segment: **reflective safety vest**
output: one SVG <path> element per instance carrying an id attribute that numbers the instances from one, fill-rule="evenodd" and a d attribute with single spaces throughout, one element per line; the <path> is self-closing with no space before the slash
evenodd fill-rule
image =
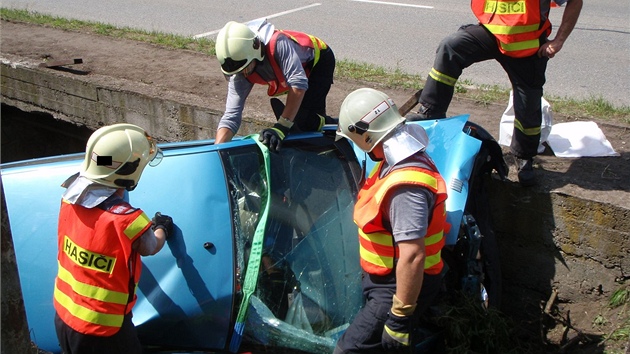
<path id="1" fill-rule="evenodd" d="M 382 209 L 382 203 L 389 192 L 400 186 L 407 185 L 417 185 L 427 188 L 436 195 L 433 210 L 424 240 L 426 257 L 424 273 L 429 274 L 439 274 L 444 266 L 441 257 L 441 250 L 444 245 L 444 232 L 447 227 L 445 203 L 447 196 L 445 183 L 442 177 L 436 172 L 416 167 L 406 167 L 394 170 L 381 179 L 380 174 L 383 162 L 377 164 L 359 193 L 354 212 L 354 219 L 359 228 L 360 262 L 363 270 L 370 274 L 382 276 L 388 274 L 393 270 L 398 254 L 398 247 L 394 242 L 394 238 L 390 229 L 384 225 L 388 211 Z"/>
<path id="2" fill-rule="evenodd" d="M 265 47 L 265 53 L 268 58 L 274 73 L 274 78 L 269 81 L 267 81 L 254 71 L 246 77 L 250 83 L 268 85 L 268 96 L 277 96 L 286 93 L 289 88 L 284 75 L 275 57 L 275 51 L 277 39 L 280 34 L 284 35 L 304 47 L 308 47 L 314 50 L 314 59 L 312 62 L 302 63 L 308 77 L 312 68 L 318 63 L 320 57 L 321 51 L 328 48 L 325 42 L 314 36 L 300 32 L 284 30 L 275 30 L 269 42 Z"/>
<path id="3" fill-rule="evenodd" d="M 548 18 L 550 0 L 472 0 L 471 5 L 473 12 L 481 24 L 489 30 L 497 39 L 500 51 L 507 56 L 519 58 L 531 56 L 537 53 L 540 45 L 540 38 L 544 33 L 547 37 L 551 32 L 551 24 Z"/>
<path id="4" fill-rule="evenodd" d="M 125 315 L 130 312 L 136 300 L 135 288 L 139 280 L 142 266 L 139 254 L 132 250 L 132 243 L 142 235 L 151 225 L 151 220 L 142 210 L 133 208 L 125 202 L 115 205 L 106 211 L 99 208 L 88 209 L 62 200 L 60 211 L 58 230 L 58 274 L 55 281 L 54 298 L 54 307 L 60 318 L 69 326 L 80 333 L 98 336 L 111 336 L 119 331 Z"/>

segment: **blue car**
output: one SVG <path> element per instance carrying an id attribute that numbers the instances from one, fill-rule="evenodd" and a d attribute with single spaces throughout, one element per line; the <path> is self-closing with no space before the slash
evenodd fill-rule
<path id="1" fill-rule="evenodd" d="M 334 142 L 334 129 L 324 134 L 305 134 L 287 140 L 279 153 L 263 154 L 255 139 L 245 138 L 218 145 L 205 141 L 162 144 L 163 159 L 159 166 L 146 168 L 138 187 L 126 197 L 150 215 L 159 210 L 173 217 L 177 230 L 163 251 L 152 257 L 143 257 L 144 268 L 137 290 L 138 300 L 133 312 L 140 339 L 148 348 L 190 350 L 230 350 L 239 350 L 237 336 L 242 336 L 241 350 L 251 344 L 307 351 L 330 351 L 338 334 L 344 329 L 361 305 L 360 280 L 356 227 L 352 220 L 352 212 L 361 170 L 351 147 L 345 140 Z M 2 179 L 28 321 L 32 339 L 39 348 L 54 353 L 60 352 L 53 324 L 54 312 L 52 296 L 57 267 L 56 253 L 57 221 L 63 180 L 78 171 L 84 154 L 30 160 L 2 165 Z M 255 290 L 249 299 L 246 321 L 239 325 L 243 333 L 234 330 L 246 287 L 246 279 L 252 247 L 260 247 L 260 269 L 254 269 Z M 255 243 L 256 227 L 265 218 L 264 238 L 261 245 Z"/>
<path id="2" fill-rule="evenodd" d="M 150 351 L 203 351 L 236 352 L 276 347 L 275 352 L 331 353 L 336 341 L 362 306 L 361 271 L 359 263 L 357 229 L 352 217 L 354 202 L 361 181 L 372 165 L 368 157 L 345 139 L 335 141 L 335 127 L 326 127 L 323 133 L 303 133 L 289 136 L 278 153 L 270 153 L 258 145 L 256 137 L 244 137 L 215 146 L 211 140 L 161 144 L 164 158 L 158 166 L 146 168 L 137 188 L 126 196 L 132 205 L 142 208 L 149 216 L 159 211 L 172 216 L 177 228 L 163 250 L 154 256 L 142 258 L 143 270 L 137 291 L 138 300 L 133 310 L 133 320 L 142 343 Z M 54 327 L 53 289 L 57 268 L 57 221 L 64 180 L 78 171 L 83 158 L 83 153 L 2 164 L 2 178 L 31 339 L 41 350 L 60 353 Z M 486 141 L 483 130 L 467 122 L 468 115 L 410 124 L 422 124 L 432 141 L 428 149 L 449 186 L 447 208 L 451 231 L 447 236 L 447 247 L 454 255 L 461 254 L 461 241 L 479 248 L 479 233 L 467 209 L 469 181 L 476 170 L 476 163 Z M 458 271 L 458 278 L 477 280 L 473 285 L 488 297 L 482 282 L 496 281 L 497 276 L 472 278 L 470 272 L 488 272 L 481 264 L 473 269 Z M 460 263 L 471 264 L 480 260 L 474 251 L 475 260 L 464 259 Z"/>

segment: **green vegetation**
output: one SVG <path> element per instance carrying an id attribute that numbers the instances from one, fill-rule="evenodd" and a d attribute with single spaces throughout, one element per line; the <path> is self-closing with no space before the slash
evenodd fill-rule
<path id="1" fill-rule="evenodd" d="M 460 292 L 452 295 L 452 298 L 441 304 L 441 314 L 434 319 L 435 324 L 444 331 L 445 352 L 450 354 L 491 353 L 527 353 L 532 351 L 526 344 L 520 341 L 517 335 L 517 326 L 507 317 L 499 311 L 492 308 L 486 309 L 480 305 L 479 299 Z"/>
<path id="2" fill-rule="evenodd" d="M 204 38 L 200 39 L 157 32 L 150 32 L 129 27 L 119 28 L 108 24 L 67 19 L 37 13 L 32 11 L 0 8 L 0 18 L 4 20 L 24 22 L 68 30 L 114 37 L 146 42 L 170 48 L 191 50 L 200 52 L 210 55 L 214 55 L 214 41 Z M 421 89 L 425 76 L 408 74 L 397 68 L 393 70 L 370 64 L 345 60 L 341 60 L 337 62 L 336 77 L 340 79 L 348 79 L 374 83 L 386 88 Z M 630 106 L 616 107 L 606 101 L 601 97 L 594 96 L 585 100 L 576 100 L 568 98 L 552 97 L 545 97 L 553 106 L 554 112 L 565 116 L 579 118 L 593 118 L 630 124 Z M 483 105 L 497 103 L 504 105 L 509 95 L 509 90 L 499 86 L 477 85 L 467 80 L 463 80 L 456 85 L 456 99 L 467 99 Z"/>
<path id="3" fill-rule="evenodd" d="M 623 285 L 614 292 L 609 299 L 607 308 L 605 309 L 595 317 L 592 323 L 593 328 L 603 334 L 601 339 L 601 343 L 617 343 L 612 347 L 619 348 L 624 348 L 630 341 L 630 285 Z M 606 354 L 613 354 L 622 353 L 624 349 L 619 349 L 622 351 L 617 351 L 614 349 L 603 352 Z"/>
<path id="4" fill-rule="evenodd" d="M 151 32 L 127 27 L 121 28 L 102 23 L 67 19 L 41 14 L 24 10 L 19 10 L 0 8 L 0 19 L 28 23 L 70 31 L 87 33 L 145 42 L 170 48 L 192 50 L 201 52 L 210 55 L 214 55 L 214 41 L 206 39 L 200 39 L 156 32 Z"/>
<path id="5" fill-rule="evenodd" d="M 626 286 L 625 288 L 621 288 L 614 292 L 609 301 L 609 308 L 617 311 L 620 318 L 625 318 L 625 321 L 623 322 L 615 329 L 610 334 L 610 339 L 616 341 L 621 341 L 626 342 L 630 341 L 630 314 L 629 310 L 630 304 L 630 286 Z"/>

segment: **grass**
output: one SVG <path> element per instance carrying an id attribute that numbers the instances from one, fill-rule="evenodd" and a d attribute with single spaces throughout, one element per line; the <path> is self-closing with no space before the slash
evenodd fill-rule
<path id="1" fill-rule="evenodd" d="M 613 344 L 612 346 L 620 350 L 613 349 L 604 351 L 605 354 L 613 354 L 621 353 L 630 340 L 630 285 L 625 284 L 618 289 L 610 296 L 606 309 L 595 317 L 592 323 L 593 328 L 604 334 L 601 344 L 606 343 Z"/>
<path id="2" fill-rule="evenodd" d="M 158 32 L 152 32 L 126 27 L 121 28 L 102 23 L 67 19 L 52 16 L 26 10 L 0 8 L 0 19 L 22 22 L 57 28 L 72 31 L 88 33 L 140 41 L 175 49 L 183 49 L 196 51 L 215 56 L 214 41 L 204 38 L 200 39 Z M 406 73 L 399 68 L 389 69 L 371 64 L 347 60 L 339 60 L 337 63 L 335 77 L 339 79 L 347 79 L 368 82 L 385 88 L 408 89 L 420 89 L 423 85 L 425 77 Z M 630 124 L 630 106 L 617 107 L 608 102 L 602 96 L 593 96 L 587 99 L 581 100 L 563 97 L 551 97 L 544 96 L 553 106 L 554 113 L 573 118 L 595 118 L 600 120 Z M 471 100 L 481 105 L 496 103 L 504 105 L 509 95 L 509 90 L 496 85 L 478 85 L 468 80 L 462 80 L 455 85 L 455 98 Z"/>
<path id="3" fill-rule="evenodd" d="M 630 306 L 630 286 L 626 286 L 625 288 L 620 288 L 613 293 L 609 301 L 609 308 L 618 310 L 619 317 L 625 317 L 625 321 L 620 324 L 614 331 L 610 333 L 610 339 L 616 341 L 622 341 L 626 342 L 630 341 L 630 315 L 628 307 Z"/>
<path id="4" fill-rule="evenodd" d="M 492 308 L 486 309 L 481 306 L 478 299 L 463 293 L 458 292 L 450 295 L 449 300 L 444 300 L 440 307 L 442 313 L 433 319 L 434 323 L 444 331 L 445 353 L 452 354 L 493 353 L 516 354 L 532 352 L 530 347 L 518 338 L 516 325 L 513 321 L 498 310 Z"/>

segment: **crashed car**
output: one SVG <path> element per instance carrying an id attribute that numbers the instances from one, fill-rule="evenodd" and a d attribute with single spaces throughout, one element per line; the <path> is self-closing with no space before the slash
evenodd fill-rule
<path id="1" fill-rule="evenodd" d="M 146 351 L 215 351 L 236 352 L 258 348 L 275 348 L 274 352 L 330 352 L 363 303 L 358 248 L 357 229 L 352 217 L 355 198 L 362 180 L 373 164 L 366 154 L 352 146 L 346 139 L 335 140 L 335 127 L 326 126 L 323 133 L 290 134 L 278 153 L 270 153 L 253 138 L 247 137 L 216 145 L 211 140 L 161 144 L 164 159 L 158 166 L 145 169 L 138 187 L 126 196 L 132 204 L 141 208 L 149 215 L 159 211 L 172 216 L 177 228 L 163 250 L 154 256 L 142 258 L 143 270 L 137 290 L 138 299 L 133 311 L 133 320 Z M 78 171 L 83 153 L 2 164 L 2 180 L 31 338 L 41 350 L 60 353 L 54 327 L 53 289 L 57 268 L 57 221 L 64 180 Z M 499 278 L 488 265 L 479 230 L 468 210 L 469 181 L 475 173 L 479 161 L 484 165 L 492 159 L 480 152 L 486 144 L 479 136 L 483 129 L 467 124 L 468 115 L 419 123 L 426 129 L 431 141 L 427 149 L 449 185 L 447 205 L 448 220 L 453 227 L 446 237 L 445 257 L 450 253 L 452 272 L 475 287 L 487 303 L 489 284 Z M 494 283 L 489 294 L 501 292 Z M 461 248 L 462 240 L 468 248 L 465 253 Z"/>
<path id="2" fill-rule="evenodd" d="M 132 204 L 140 207 L 149 215 L 159 211 L 169 214 L 176 224 L 175 234 L 159 254 L 142 258 L 144 267 L 137 291 L 138 298 L 132 314 L 141 342 L 150 349 L 209 350 L 228 350 L 234 335 L 238 314 L 247 285 L 245 275 L 249 270 L 258 275 L 249 302 L 246 321 L 242 323 L 242 347 L 252 344 L 308 351 L 328 351 L 333 347 L 336 337 L 361 306 L 360 277 L 356 228 L 352 220 L 352 212 L 361 171 L 351 146 L 345 141 L 334 142 L 334 129 L 324 134 L 305 134 L 286 140 L 280 152 L 263 154 L 255 139 L 239 139 L 229 143 L 214 145 L 211 140 L 162 144 L 163 158 L 158 166 L 146 169 L 137 188 L 126 196 Z M 40 349 L 56 353 L 60 352 L 54 328 L 53 290 L 57 267 L 56 253 L 57 223 L 63 181 L 79 169 L 83 153 L 2 164 L 2 180 L 31 338 Z M 261 246 L 256 243 L 256 229 L 264 217 L 266 223 Z M 250 250 L 257 247 L 262 248 L 258 262 L 251 262 Z"/>

